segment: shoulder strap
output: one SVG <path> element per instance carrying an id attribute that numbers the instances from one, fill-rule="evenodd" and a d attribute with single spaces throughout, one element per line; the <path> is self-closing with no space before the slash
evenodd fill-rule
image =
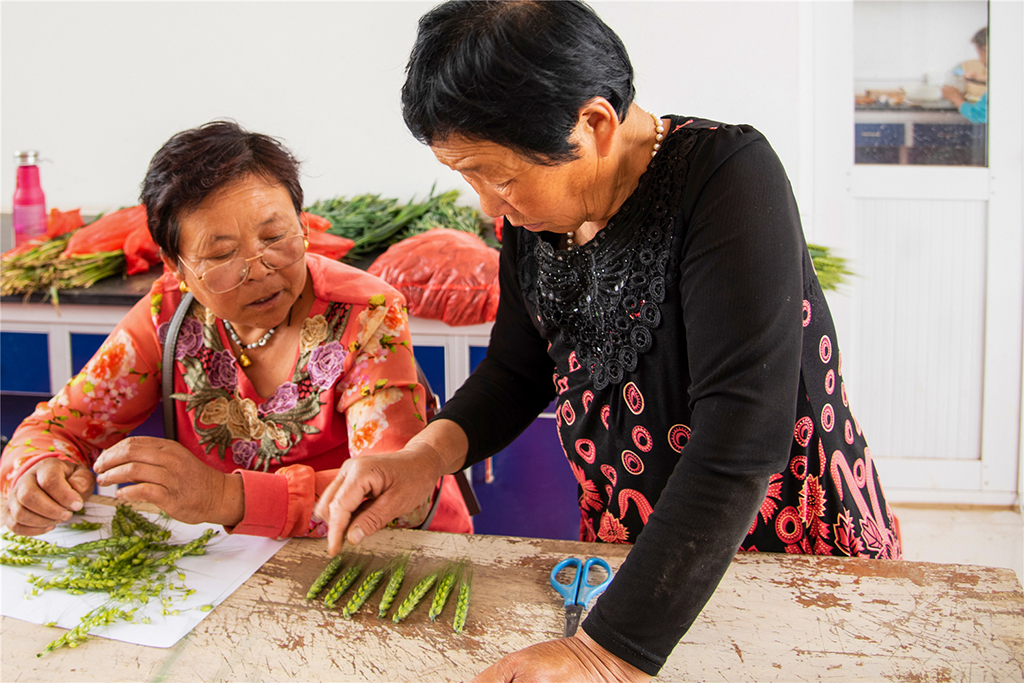
<path id="1" fill-rule="evenodd" d="M 186 293 L 182 298 L 175 312 L 170 321 L 164 344 L 161 369 L 163 422 L 164 430 L 164 438 L 176 441 L 177 436 L 176 427 L 176 414 L 173 400 L 171 396 L 174 389 L 174 370 L 176 342 L 181 325 L 191 306 L 194 297 L 192 293 Z"/>

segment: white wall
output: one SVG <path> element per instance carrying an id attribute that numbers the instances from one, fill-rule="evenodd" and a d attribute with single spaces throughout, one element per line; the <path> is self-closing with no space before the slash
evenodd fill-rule
<path id="1" fill-rule="evenodd" d="M 419 16 L 433 6 L 432 2 L 174 2 L 6 2 L 2 3 L 2 137 L 0 209 L 9 212 L 14 188 L 14 150 L 38 149 L 46 160 L 40 168 L 49 206 L 91 213 L 136 203 L 140 184 L 151 156 L 171 134 L 216 118 L 231 117 L 250 129 L 281 137 L 304 163 L 306 200 L 371 192 L 405 199 L 424 196 L 436 180 L 438 189 L 461 188 L 466 203 L 476 203 L 468 188 L 407 133 L 400 115 L 399 92 Z M 768 135 L 797 185 L 799 178 L 797 22 L 798 2 L 598 2 L 594 8 L 621 36 L 636 66 L 639 104 L 658 113 L 676 113 L 754 124 Z"/>

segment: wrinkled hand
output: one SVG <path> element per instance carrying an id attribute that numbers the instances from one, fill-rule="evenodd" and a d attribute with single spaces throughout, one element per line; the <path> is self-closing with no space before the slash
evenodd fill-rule
<path id="1" fill-rule="evenodd" d="M 437 481 L 446 471 L 429 448 L 412 448 L 408 448 L 391 454 L 365 455 L 346 459 L 332 483 L 323 491 L 313 513 L 328 524 L 328 551 L 333 556 L 339 552 L 347 532 L 347 540 L 354 545 L 383 528 L 392 520 L 410 512 L 433 493 Z"/>
<path id="2" fill-rule="evenodd" d="M 175 519 L 188 524 L 209 523 L 231 526 L 239 523 L 244 515 L 244 502 L 240 475 L 231 475 L 220 472 L 205 464 L 179 443 L 164 439 L 149 437 L 130 437 L 118 443 L 103 453 L 94 464 L 98 483 L 102 486 L 130 483 L 136 484 L 118 489 L 115 495 L 122 501 L 152 503 Z"/>
<path id="3" fill-rule="evenodd" d="M 95 478 L 87 467 L 57 458 L 46 458 L 28 469 L 18 480 L 9 493 L 3 508 L 3 523 L 14 533 L 27 536 L 39 535 L 55 528 L 56 524 L 70 518 L 73 512 L 83 509 L 85 499 L 93 492 Z"/>
<path id="4" fill-rule="evenodd" d="M 538 683 L 571 681 L 575 683 L 639 683 L 649 681 L 652 677 L 613 655 L 580 631 L 572 637 L 537 644 L 506 656 L 477 676 L 472 683 Z"/>

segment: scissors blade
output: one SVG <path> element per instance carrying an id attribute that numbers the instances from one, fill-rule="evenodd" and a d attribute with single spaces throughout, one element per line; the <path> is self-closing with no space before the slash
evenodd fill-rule
<path id="1" fill-rule="evenodd" d="M 574 635 L 578 628 L 580 622 L 583 606 L 578 604 L 566 606 L 566 611 L 564 637 L 570 637 Z"/>

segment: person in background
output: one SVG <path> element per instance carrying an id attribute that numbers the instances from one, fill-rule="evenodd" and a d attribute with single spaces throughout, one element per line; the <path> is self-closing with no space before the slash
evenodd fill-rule
<path id="1" fill-rule="evenodd" d="M 953 86 L 947 85 L 942 87 L 942 96 L 953 104 L 963 116 L 973 123 L 987 123 L 987 89 L 976 102 L 968 101 L 960 90 Z M 979 59 L 987 70 L 988 62 L 987 54 L 988 32 L 987 27 L 981 29 L 974 34 L 972 41 L 977 51 Z"/>
<path id="2" fill-rule="evenodd" d="M 0 461 L 0 490 L 5 495 L 4 524 L 14 532 L 27 535 L 43 534 L 81 508 L 96 482 L 102 485 L 135 484 L 117 489 L 119 500 L 150 502 L 181 522 L 222 524 L 234 533 L 273 537 L 324 536 L 325 525 L 311 518 L 315 501 L 348 457 L 398 450 L 424 426 L 424 388 L 418 383 L 403 296 L 378 278 L 306 250 L 298 161 L 276 140 L 222 120 L 176 134 L 153 157 L 141 190 L 151 234 L 161 249 L 165 272 L 114 330 L 85 367 L 16 429 Z M 178 440 L 129 436 L 160 403 L 162 372 L 173 372 Z M 455 482 L 445 477 L 431 529 L 472 532 L 468 511 Z M 195 296 L 177 334 L 173 367 L 160 367 L 169 322 L 189 291 Z M 409 505 L 397 525 L 410 526 L 423 522 L 432 502 L 427 494 Z"/>
<path id="3" fill-rule="evenodd" d="M 478 462 L 509 444 L 555 398 L 559 439 L 579 486 L 580 540 L 635 544 L 605 593 L 598 598 L 577 635 L 512 652 L 478 677 L 478 681 L 529 680 L 615 681 L 644 680 L 658 671 L 707 603 L 738 550 L 900 559 L 901 544 L 862 430 L 850 412 L 835 328 L 804 241 L 796 202 L 781 163 L 763 135 L 748 125 L 727 125 L 690 116 L 654 116 L 634 102 L 633 70 L 621 39 L 585 3 L 453 0 L 439 5 L 421 18 L 402 93 L 403 115 L 411 132 L 475 189 L 485 214 L 504 217 L 499 306 L 486 357 L 430 425 L 396 454 L 351 459 L 321 498 L 315 513 L 329 522 L 329 552 L 337 553 L 344 538 L 356 544 L 429 490 L 437 476 Z"/>

